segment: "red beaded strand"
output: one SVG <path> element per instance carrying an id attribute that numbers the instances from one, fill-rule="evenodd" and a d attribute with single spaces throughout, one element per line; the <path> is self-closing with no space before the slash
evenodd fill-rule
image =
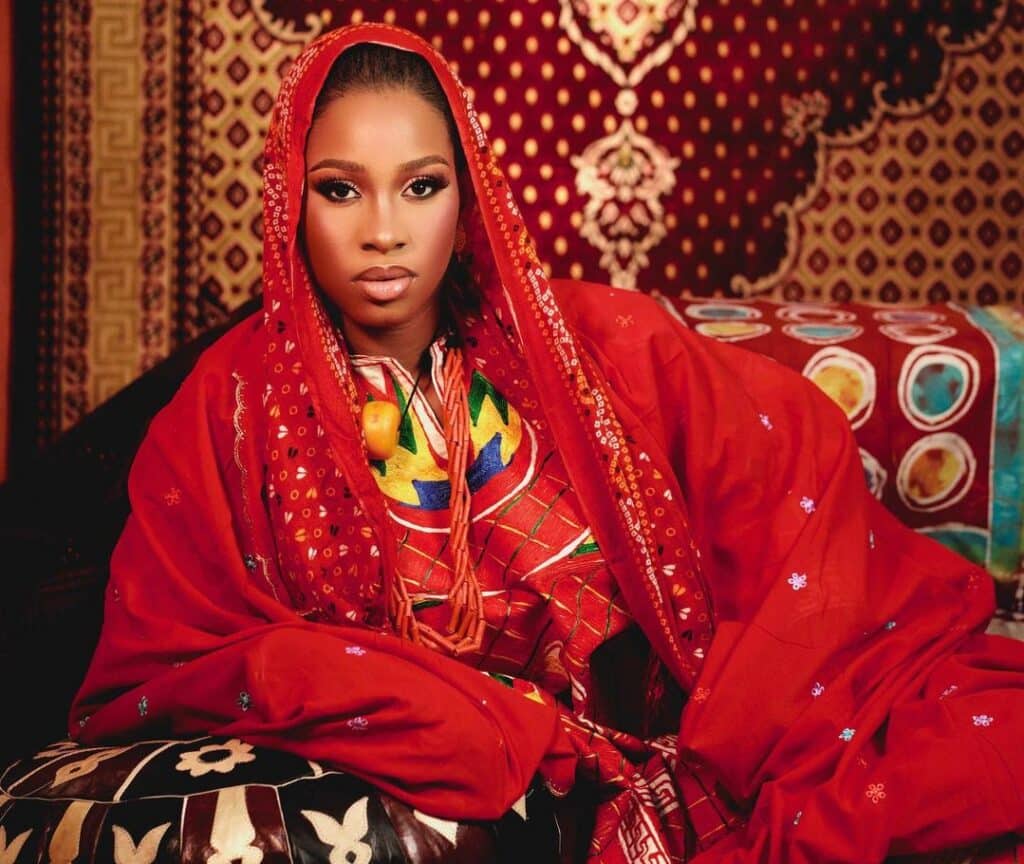
<path id="1" fill-rule="evenodd" d="M 451 611 L 447 636 L 416 619 L 404 580 L 397 573 L 392 579 L 390 602 L 392 618 L 397 634 L 414 642 L 444 649 L 454 655 L 479 650 L 485 627 L 481 589 L 471 559 L 469 547 L 469 533 L 471 497 L 466 476 L 470 447 L 468 405 L 463 370 L 463 356 L 460 349 L 452 347 L 446 351 L 442 372 L 444 391 L 443 409 L 448 456 L 450 527 L 449 547 L 453 564 L 453 581 L 448 594 Z"/>

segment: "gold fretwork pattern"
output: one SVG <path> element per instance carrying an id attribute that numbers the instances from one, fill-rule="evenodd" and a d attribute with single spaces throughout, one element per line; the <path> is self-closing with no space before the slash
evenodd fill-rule
<path id="1" fill-rule="evenodd" d="M 1024 232 L 1019 227 L 1024 209 L 1024 35 L 1021 17 L 1010 18 L 1008 5 L 980 43 L 950 55 L 947 75 L 920 109 L 880 115 L 866 132 L 847 138 L 821 136 L 819 185 L 794 206 L 789 236 L 792 253 L 776 273 L 752 285 L 741 277 L 734 282 L 741 291 L 790 300 L 811 299 L 930 303 L 948 301 L 995 303 L 1019 290 L 1024 262 Z M 794 139 L 817 120 L 801 107 L 816 102 L 813 98 L 793 102 Z"/>
<path id="2" fill-rule="evenodd" d="M 129 382 L 138 366 L 140 334 L 139 298 L 139 252 L 142 203 L 138 194 L 142 161 L 138 108 L 141 102 L 142 54 L 142 29 L 139 14 L 125 14 L 124 4 L 116 0 L 94 0 L 91 31 L 93 35 L 92 72 L 96 86 L 92 88 L 92 171 L 91 268 L 87 277 L 90 312 L 86 350 L 89 373 L 87 403 L 96 405 Z"/>
<path id="3" fill-rule="evenodd" d="M 91 4 L 63 4 L 61 20 L 69 39 L 63 62 L 69 84 L 63 100 L 62 217 L 54 226 L 59 259 L 57 294 L 63 328 L 58 334 L 55 383 L 59 414 L 55 421 L 64 430 L 131 381 L 152 362 L 168 354 L 170 309 L 173 297 L 173 144 L 168 112 L 174 107 L 167 90 L 174 76 L 168 44 L 173 37 L 172 20 L 164 4 L 148 2 L 139 7 L 114 0 L 96 0 Z"/>
<path id="4" fill-rule="evenodd" d="M 128 384 L 142 370 L 144 360 L 167 352 L 167 345 L 149 344 L 146 358 L 142 351 L 142 227 L 145 221 L 167 221 L 169 178 L 160 176 L 160 163 L 143 151 L 150 142 L 140 121 L 140 106 L 144 104 L 143 85 L 154 69 L 147 69 L 143 41 L 148 34 L 139 8 L 116 0 L 94 0 L 92 12 L 92 71 L 94 86 L 91 91 L 92 137 L 92 217 L 90 225 L 91 262 L 87 283 L 89 310 L 86 350 L 88 377 L 85 383 L 85 405 L 95 406 Z M 163 202 L 150 204 L 143 198 L 144 178 L 148 186 L 164 187 Z M 158 319 L 169 295 L 166 282 L 148 317 Z M 165 134 L 161 142 L 169 153 L 170 143 Z M 169 67 L 162 70 L 169 80 L 174 72 Z"/>

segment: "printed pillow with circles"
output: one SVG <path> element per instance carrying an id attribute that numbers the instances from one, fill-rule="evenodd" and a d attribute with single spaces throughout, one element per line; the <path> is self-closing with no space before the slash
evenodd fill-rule
<path id="1" fill-rule="evenodd" d="M 57 862 L 64 864 L 192 864 L 271 864 L 275 862 L 350 864 L 472 862 L 505 861 L 520 856 L 527 832 L 525 799 L 503 819 L 494 823 L 455 823 L 420 813 L 355 777 L 276 750 L 257 747 L 234 738 L 205 737 L 189 740 L 153 740 L 119 746 L 83 747 L 66 740 L 9 767 L 0 778 L 0 860 L 6 864 Z"/>

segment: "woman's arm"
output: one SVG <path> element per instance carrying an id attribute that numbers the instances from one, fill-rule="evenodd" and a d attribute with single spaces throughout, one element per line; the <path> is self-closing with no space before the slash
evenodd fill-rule
<path id="1" fill-rule="evenodd" d="M 572 761 L 551 700 L 533 701 L 458 662 L 390 635 L 354 625 L 338 626 L 307 621 L 292 608 L 277 569 L 268 521 L 260 503 L 260 442 L 244 440 L 237 420 L 241 376 L 222 371 L 208 359 L 154 422 L 134 462 L 129 483 L 132 513 L 113 554 L 101 638 L 71 712 L 71 734 L 86 743 L 159 735 L 232 734 L 346 769 L 419 808 L 447 818 L 494 818 L 502 815 L 526 788 L 539 767 L 571 785 Z M 215 359 L 238 353 L 224 350 Z"/>

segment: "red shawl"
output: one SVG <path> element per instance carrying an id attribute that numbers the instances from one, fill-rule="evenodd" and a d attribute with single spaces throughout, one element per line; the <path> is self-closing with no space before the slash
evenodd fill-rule
<path id="1" fill-rule="evenodd" d="M 708 856 L 740 861 L 863 861 L 880 859 L 889 846 L 935 848 L 1021 827 L 1022 770 L 1015 750 L 1024 711 L 1024 646 L 979 635 L 993 608 L 987 574 L 897 523 L 865 490 L 857 449 L 844 416 L 814 386 L 767 359 L 690 334 L 647 298 L 599 286 L 549 282 L 465 92 L 439 55 L 414 35 L 390 26 L 366 25 L 329 32 L 302 53 L 282 84 L 264 154 L 264 310 L 211 347 L 149 432 L 130 474 L 132 514 L 114 553 L 101 642 L 72 710 L 72 735 L 87 742 L 147 734 L 212 732 L 237 735 L 346 768 L 429 813 L 456 818 L 496 818 L 517 799 L 538 770 L 557 791 L 572 785 L 579 753 L 590 774 L 631 794 L 600 813 L 593 854 L 599 861 L 658 860 L 663 848 L 694 851 L 721 837 L 726 814 L 703 831 L 692 776 L 713 777 L 750 825 L 712 846 Z M 396 546 L 384 499 L 366 464 L 349 359 L 310 280 L 299 242 L 305 142 L 317 93 L 338 53 L 362 40 L 386 43 L 426 56 L 448 96 L 467 157 L 474 204 L 468 232 L 485 311 L 462 322 L 467 369 L 482 365 L 526 420 L 552 436 L 588 522 L 635 621 L 688 700 L 677 736 L 658 741 L 675 788 L 669 793 L 630 777 L 621 753 L 588 742 L 587 718 L 562 718 L 552 698 L 523 681 L 513 690 L 451 658 L 398 639 L 390 631 L 386 600 Z M 513 397 L 511 369 L 529 370 Z"/>

